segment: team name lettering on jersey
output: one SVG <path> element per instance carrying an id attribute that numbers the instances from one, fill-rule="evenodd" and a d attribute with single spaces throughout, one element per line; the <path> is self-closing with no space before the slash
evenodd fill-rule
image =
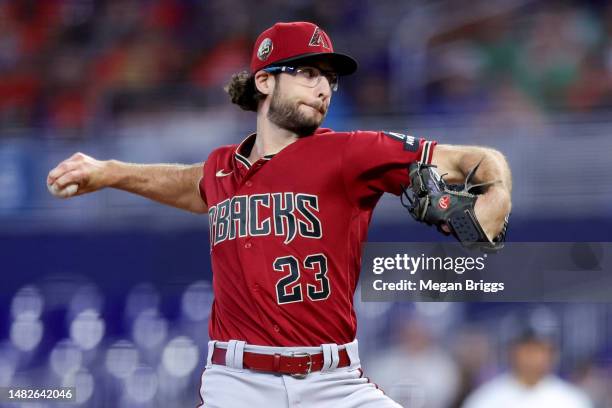
<path id="1" fill-rule="evenodd" d="M 211 245 L 214 246 L 227 240 L 232 240 L 238 237 L 252 237 L 272 235 L 285 237 L 284 243 L 287 244 L 293 241 L 298 235 L 305 238 L 321 239 L 322 235 L 322 225 L 317 215 L 319 211 L 319 201 L 317 195 L 289 192 L 271 193 L 235 196 L 224 200 L 209 208 L 210 236 Z M 272 212 L 272 216 L 264 214 L 263 208 L 269 209 L 266 213 Z"/>

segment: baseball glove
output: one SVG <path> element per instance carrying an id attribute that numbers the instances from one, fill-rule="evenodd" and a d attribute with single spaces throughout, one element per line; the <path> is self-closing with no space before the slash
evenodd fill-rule
<path id="1" fill-rule="evenodd" d="M 464 184 L 448 184 L 443 180 L 444 175 L 440 176 L 436 170 L 436 166 L 419 163 L 412 163 L 408 168 L 411 184 L 408 188 L 402 186 L 403 192 L 401 199 L 403 205 L 417 221 L 436 226 L 438 230 L 446 235 L 452 235 L 467 248 L 496 251 L 503 248 L 508 224 L 507 216 L 501 233 L 491 241 L 487 237 L 474 212 L 474 206 L 480 194 L 484 193 L 487 187 L 498 181 L 476 184 L 472 184 L 472 179 L 480 164 L 471 169 L 466 177 Z M 407 204 L 404 198 L 408 200 Z"/>

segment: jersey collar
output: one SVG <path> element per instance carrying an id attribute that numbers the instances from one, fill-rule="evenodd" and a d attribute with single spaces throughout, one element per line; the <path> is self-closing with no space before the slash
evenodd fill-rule
<path id="1" fill-rule="evenodd" d="M 243 140 L 238 146 L 235 151 L 234 156 L 237 162 L 241 163 L 243 165 L 248 169 L 253 165 L 250 162 L 247 157 L 248 157 L 255 143 L 256 133 L 252 133 Z M 268 160 L 274 157 L 274 154 L 270 154 L 265 156 L 261 159 Z"/>

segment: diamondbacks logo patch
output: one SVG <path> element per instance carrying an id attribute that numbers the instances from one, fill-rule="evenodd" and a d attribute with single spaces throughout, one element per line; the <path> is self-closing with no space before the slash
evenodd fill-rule
<path id="1" fill-rule="evenodd" d="M 330 47 L 323 33 L 319 27 L 316 27 L 316 28 L 309 42 L 309 46 L 313 46 L 316 47 L 320 46 L 326 49 L 330 49 Z"/>
<path id="2" fill-rule="evenodd" d="M 261 43 L 258 49 L 257 56 L 259 60 L 263 61 L 267 60 L 273 49 L 273 44 L 271 39 L 269 38 L 265 38 Z"/>

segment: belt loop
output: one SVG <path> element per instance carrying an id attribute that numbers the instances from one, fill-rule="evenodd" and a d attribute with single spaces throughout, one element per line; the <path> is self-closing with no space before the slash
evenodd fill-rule
<path id="1" fill-rule="evenodd" d="M 243 369 L 243 361 L 244 351 L 246 343 L 245 341 L 237 341 L 236 344 L 234 356 L 234 364 L 235 368 L 239 369 Z"/>
<path id="2" fill-rule="evenodd" d="M 323 353 L 323 365 L 321 369 L 322 373 L 335 370 L 338 366 L 339 362 L 339 350 L 337 344 L 331 343 L 333 344 L 323 344 L 321 345 Z"/>
<path id="3" fill-rule="evenodd" d="M 212 340 L 208 342 L 208 349 L 206 365 L 205 367 L 207 368 L 211 368 L 212 366 L 212 358 L 215 347 L 215 345 L 217 341 L 213 340 Z"/>
<path id="4" fill-rule="evenodd" d="M 226 353 L 226 366 L 232 369 L 243 370 L 243 356 L 244 348 L 246 343 L 244 341 L 230 340 L 228 346 Z"/>
<path id="5" fill-rule="evenodd" d="M 346 350 L 348 355 L 350 359 L 350 370 L 355 369 L 360 367 L 360 361 L 358 349 L 358 342 L 356 338 L 354 341 L 345 345 Z"/>

